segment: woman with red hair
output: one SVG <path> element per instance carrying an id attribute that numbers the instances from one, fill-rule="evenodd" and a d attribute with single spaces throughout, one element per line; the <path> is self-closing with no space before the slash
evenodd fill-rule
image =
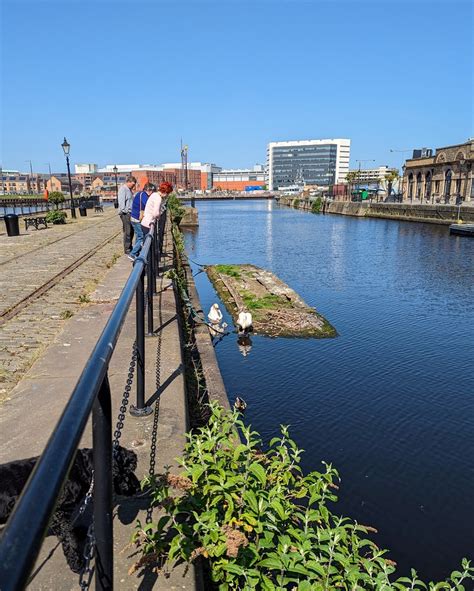
<path id="1" fill-rule="evenodd" d="M 141 223 L 144 237 L 149 232 L 151 224 L 159 219 L 161 211 L 162 200 L 168 196 L 173 190 L 173 186 L 168 182 L 162 182 L 159 186 L 159 191 L 151 194 L 146 203 L 143 217 Z"/>

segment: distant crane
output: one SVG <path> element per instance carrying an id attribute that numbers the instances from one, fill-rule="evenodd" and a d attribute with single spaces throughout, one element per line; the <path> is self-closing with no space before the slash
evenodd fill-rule
<path id="1" fill-rule="evenodd" d="M 182 183 L 184 187 L 186 193 L 188 189 L 188 146 L 184 144 L 184 147 L 181 139 L 181 153 L 182 175 Z"/>

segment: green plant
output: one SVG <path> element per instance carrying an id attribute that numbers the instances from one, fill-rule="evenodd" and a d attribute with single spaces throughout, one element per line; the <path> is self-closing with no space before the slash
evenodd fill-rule
<path id="1" fill-rule="evenodd" d="M 57 209 L 60 202 L 61 203 L 65 201 L 65 197 L 63 193 L 58 191 L 54 191 L 50 193 L 48 197 L 48 201 L 56 205 Z"/>
<path id="2" fill-rule="evenodd" d="M 168 473 L 160 477 L 147 476 L 142 485 L 150 488 L 154 506 L 162 509 L 161 516 L 156 523 L 143 524 L 138 520 L 134 541 L 143 553 L 134 570 L 153 564 L 163 567 L 181 560 L 192 562 L 200 556 L 208 559 L 212 579 L 224 591 L 236 590 L 321 591 L 336 589 L 353 590 L 410 590 L 427 588 L 412 570 L 411 576 L 394 580 L 395 566 L 366 534 L 376 530 L 331 513 L 327 503 L 336 501 L 338 474 L 331 465 L 325 464 L 322 472 L 312 472 L 304 477 L 300 465 L 302 452 L 290 438 L 286 427 L 281 427 L 281 436 L 272 439 L 266 452 L 261 451 L 261 440 L 258 434 L 244 424 L 236 412 L 231 413 L 211 404 L 211 416 L 206 426 L 189 435 L 184 457 L 180 462 L 183 469 L 179 475 Z M 429 585 L 429 589 L 464 589 L 462 581 L 474 580 L 474 570 L 466 559 L 462 561 L 462 571 L 455 571 L 446 582 Z M 242 442 L 237 435 L 238 430 L 242 435 Z"/>
<path id="3" fill-rule="evenodd" d="M 85 294 L 81 294 L 80 296 L 79 294 L 78 301 L 80 303 L 90 303 L 91 300 L 90 299 L 89 295 Z"/>
<path id="4" fill-rule="evenodd" d="M 311 210 L 312 213 L 320 213 L 322 204 L 322 200 L 321 197 L 317 197 L 312 203 Z"/>
<path id="5" fill-rule="evenodd" d="M 292 205 L 294 208 L 298 208 L 300 203 L 300 199 L 296 198 L 293 201 Z"/>
<path id="6" fill-rule="evenodd" d="M 171 193 L 168 197 L 166 201 L 166 206 L 169 212 L 171 212 L 173 220 L 176 224 L 179 224 L 184 214 L 185 210 L 175 193 Z"/>
<path id="7" fill-rule="evenodd" d="M 239 267 L 236 265 L 231 265 L 221 264 L 215 266 L 217 272 L 236 278 L 240 278 L 241 276 Z"/>
<path id="8" fill-rule="evenodd" d="M 60 318 L 64 320 L 71 318 L 73 316 L 73 312 L 71 310 L 67 309 L 63 311 L 62 311 L 60 315 Z"/>
<path id="9" fill-rule="evenodd" d="M 66 213 L 62 211 L 55 210 L 53 211 L 49 211 L 46 215 L 46 221 L 55 225 L 62 224 L 66 224 L 66 217 L 67 219 Z"/>

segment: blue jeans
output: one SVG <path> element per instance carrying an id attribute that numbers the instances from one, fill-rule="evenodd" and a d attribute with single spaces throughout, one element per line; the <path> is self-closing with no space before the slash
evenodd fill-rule
<path id="1" fill-rule="evenodd" d="M 144 237 L 142 227 L 140 223 L 141 222 L 132 222 L 132 224 L 136 238 L 136 240 L 132 250 L 130 254 L 133 256 L 138 256 L 139 253 L 141 249 Z"/>

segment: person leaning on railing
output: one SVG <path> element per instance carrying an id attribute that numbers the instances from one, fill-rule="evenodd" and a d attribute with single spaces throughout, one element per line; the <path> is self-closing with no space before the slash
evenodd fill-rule
<path id="1" fill-rule="evenodd" d="M 143 242 L 143 233 L 141 225 L 147 201 L 152 194 L 156 192 L 156 186 L 151 183 L 146 183 L 142 191 L 138 191 L 135 195 L 132 203 L 131 214 L 131 222 L 136 239 L 132 250 L 128 256 L 130 260 L 134 261 L 141 249 Z"/>
<path id="2" fill-rule="evenodd" d="M 159 191 L 151 194 L 146 203 L 144 214 L 141 224 L 143 235 L 146 236 L 150 229 L 150 225 L 154 222 L 159 219 L 161 212 L 161 206 L 162 202 L 173 190 L 173 186 L 168 182 L 162 182 L 159 187 Z"/>

